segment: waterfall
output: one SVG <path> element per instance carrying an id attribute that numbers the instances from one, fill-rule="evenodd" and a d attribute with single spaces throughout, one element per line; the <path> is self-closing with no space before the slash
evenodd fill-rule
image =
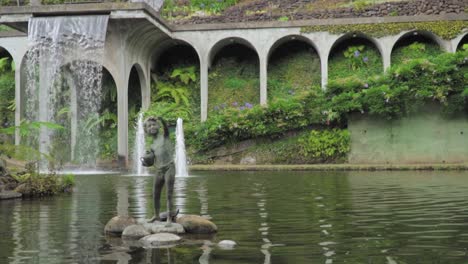
<path id="1" fill-rule="evenodd" d="M 147 170 L 142 164 L 140 161 L 140 157 L 144 157 L 146 148 L 145 145 L 145 135 L 144 128 L 143 113 L 140 113 L 138 116 L 136 131 L 133 158 L 133 173 L 137 174 L 138 175 L 142 175 L 147 174 Z"/>
<path id="2" fill-rule="evenodd" d="M 186 153 L 185 148 L 185 144 L 183 126 L 183 120 L 180 118 L 177 119 L 176 134 L 176 140 L 175 161 L 176 177 L 186 177 L 188 176 L 187 165 Z"/>
<path id="3" fill-rule="evenodd" d="M 63 149 L 69 149 L 68 153 L 77 163 L 91 166 L 95 165 L 99 150 L 98 122 L 101 103 L 102 68 L 104 53 L 104 48 L 108 19 L 107 15 L 35 17 L 30 18 L 28 32 L 29 48 L 26 58 L 26 89 L 25 93 L 26 103 L 25 116 L 27 120 L 59 124 L 65 127 L 71 127 L 69 135 L 64 135 L 44 126 L 40 128 L 39 138 L 29 138 L 30 144 L 38 146 L 40 152 L 61 158 Z M 64 118 L 62 112 L 65 107 L 69 109 L 69 118 Z M 47 169 L 45 161 L 40 166 L 42 170 Z M 68 87 L 64 89 L 64 83 L 67 83 Z M 68 137 L 65 143 L 63 137 Z"/>

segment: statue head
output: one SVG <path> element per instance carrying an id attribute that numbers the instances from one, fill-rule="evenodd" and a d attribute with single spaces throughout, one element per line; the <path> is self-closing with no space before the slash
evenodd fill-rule
<path id="1" fill-rule="evenodd" d="M 148 135 L 153 136 L 157 136 L 161 127 L 159 120 L 155 117 L 150 117 L 145 121 L 144 125 L 144 129 L 147 134 Z"/>

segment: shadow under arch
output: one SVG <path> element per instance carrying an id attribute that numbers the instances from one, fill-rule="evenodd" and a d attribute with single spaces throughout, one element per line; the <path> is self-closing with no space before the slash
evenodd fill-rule
<path id="1" fill-rule="evenodd" d="M 280 98 L 292 97 L 299 93 L 302 93 L 311 89 L 312 87 L 320 89 L 321 83 L 321 60 L 316 45 L 309 39 L 300 35 L 288 35 L 277 40 L 271 47 L 268 53 L 267 67 L 268 75 L 268 101 L 274 101 Z"/>
<path id="2" fill-rule="evenodd" d="M 140 64 L 136 63 L 131 67 L 128 80 L 129 80 L 127 95 L 128 95 L 128 108 L 135 106 L 135 111 L 138 112 L 142 109 L 143 103 L 143 99 L 144 95 L 150 93 L 146 91 L 147 87 L 147 78 Z"/>
<path id="3" fill-rule="evenodd" d="M 289 42 L 302 42 L 307 44 L 312 47 L 317 54 L 319 54 L 317 45 L 310 39 L 306 37 L 301 35 L 293 34 L 294 35 L 290 35 L 284 36 L 277 40 L 271 45 L 269 49 L 267 58 L 269 60 L 271 56 L 276 50 L 276 49 L 285 44 Z"/>
<path id="4" fill-rule="evenodd" d="M 164 41 L 156 47 L 154 52 L 152 53 L 151 58 L 151 71 L 155 73 L 158 69 L 157 65 L 158 67 L 159 60 L 163 57 L 164 53 L 173 48 L 182 46 L 191 48 L 195 53 L 199 62 L 201 62 L 202 59 L 199 51 L 196 47 L 196 46 L 184 40 L 180 39 L 169 39 Z"/>
<path id="5" fill-rule="evenodd" d="M 208 58 L 208 64 L 210 68 L 214 62 L 216 57 L 221 50 L 228 46 L 238 44 L 238 45 L 242 45 L 254 51 L 257 56 L 258 61 L 259 59 L 259 55 L 257 50 L 254 45 L 253 45 L 247 40 L 243 38 L 239 37 L 229 37 L 220 40 L 216 43 L 209 49 Z"/>
<path id="6" fill-rule="evenodd" d="M 364 40 L 370 43 L 375 47 L 376 47 L 380 54 L 380 55 L 382 59 L 383 49 L 379 42 L 378 42 L 373 38 L 361 32 L 351 32 L 343 35 L 338 38 L 332 45 L 330 49 L 330 53 L 328 57 L 328 59 L 329 59 L 332 52 L 337 46 L 344 44 L 345 41 L 362 40 Z"/>
<path id="7" fill-rule="evenodd" d="M 455 51 L 458 51 L 462 50 L 464 45 L 467 44 L 468 44 L 468 32 L 465 32 L 465 35 L 460 39 L 459 43 L 458 43 Z"/>
<path id="8" fill-rule="evenodd" d="M 350 76 L 351 75 L 361 78 L 366 78 L 375 74 L 383 73 L 383 50 L 381 46 L 374 38 L 370 37 L 363 33 L 359 32 L 351 32 L 343 35 L 336 40 L 331 47 L 328 55 L 329 79 L 341 78 Z M 345 54 L 349 49 L 351 47 L 356 47 L 354 53 L 350 56 Z M 364 46 L 362 50 L 358 50 L 358 46 Z"/>

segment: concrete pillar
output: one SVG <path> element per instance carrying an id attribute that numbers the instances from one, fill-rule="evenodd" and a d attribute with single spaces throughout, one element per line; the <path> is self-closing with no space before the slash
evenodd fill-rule
<path id="1" fill-rule="evenodd" d="M 208 67 L 207 58 L 203 58 L 200 62 L 200 86 L 201 106 L 201 120 L 202 122 L 206 121 L 207 117 L 208 107 Z"/>
<path id="2" fill-rule="evenodd" d="M 15 126 L 19 126 L 21 122 L 21 114 L 23 110 L 22 100 L 21 91 L 21 65 L 20 60 L 16 60 L 15 63 L 15 103 L 16 107 L 15 112 Z M 19 145 L 21 140 L 20 131 L 16 129 L 15 136 L 15 145 Z"/>
<path id="3" fill-rule="evenodd" d="M 391 63 L 391 59 L 392 49 L 391 47 L 383 46 L 382 53 L 383 64 L 383 68 L 384 72 L 388 70 L 389 67 L 390 69 Z"/>
<path id="4" fill-rule="evenodd" d="M 119 77 L 116 83 L 118 94 L 117 93 L 118 100 L 117 98 L 118 105 L 117 109 L 118 115 L 118 122 L 117 126 L 118 134 L 118 156 L 120 165 L 126 167 L 128 164 L 128 82 L 127 77 Z"/>
<path id="5" fill-rule="evenodd" d="M 147 68 L 146 66 L 146 72 L 145 76 L 146 80 L 145 83 L 145 87 L 143 87 L 142 94 L 142 110 L 148 110 L 149 107 L 151 103 L 151 73 L 149 65 Z"/>
<path id="6" fill-rule="evenodd" d="M 267 74 L 268 60 L 267 55 L 261 55 L 259 56 L 260 62 L 260 104 L 263 105 L 267 105 L 267 88 L 268 72 Z"/>
<path id="7" fill-rule="evenodd" d="M 328 84 L 328 53 L 321 56 L 320 55 L 321 63 L 321 78 L 322 90 L 326 90 L 327 82 Z"/>

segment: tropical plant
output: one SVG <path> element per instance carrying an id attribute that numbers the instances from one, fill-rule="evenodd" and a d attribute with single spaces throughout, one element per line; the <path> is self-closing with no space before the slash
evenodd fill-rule
<path id="1" fill-rule="evenodd" d="M 343 53 L 344 57 L 348 59 L 349 61 L 350 67 L 352 70 L 356 70 L 361 67 L 366 63 L 367 63 L 368 59 L 366 61 L 366 59 L 362 57 L 362 52 L 364 51 L 365 47 L 364 45 L 360 45 L 358 46 L 351 46 L 346 50 Z"/>
<path id="2" fill-rule="evenodd" d="M 195 66 L 191 66 L 189 67 L 177 68 L 173 70 L 173 71 L 170 77 L 173 79 L 177 79 L 181 81 L 183 84 L 187 85 L 191 82 L 196 82 L 197 80 L 196 68 Z"/>

